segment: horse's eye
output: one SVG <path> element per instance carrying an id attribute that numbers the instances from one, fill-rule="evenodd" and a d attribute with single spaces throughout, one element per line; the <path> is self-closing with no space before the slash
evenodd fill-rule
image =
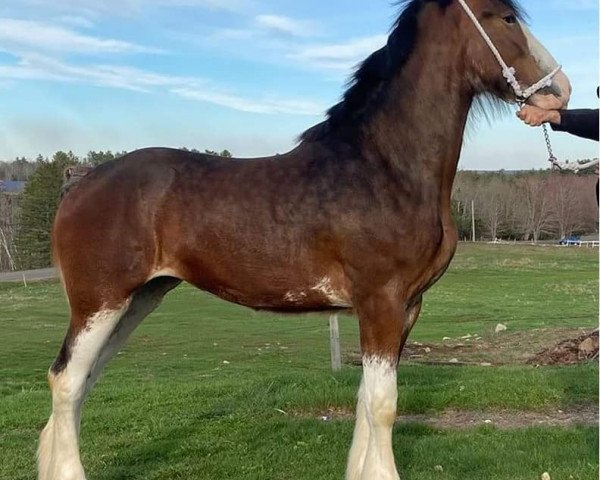
<path id="1" fill-rule="evenodd" d="M 517 23 L 517 19 L 515 15 L 510 14 L 502 18 L 508 24 L 513 24 Z"/>

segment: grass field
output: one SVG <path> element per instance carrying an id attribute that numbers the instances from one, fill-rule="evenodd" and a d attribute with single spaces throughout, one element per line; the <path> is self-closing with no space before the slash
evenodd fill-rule
<path id="1" fill-rule="evenodd" d="M 170 294 L 158 311 L 144 321 L 123 351 L 112 361 L 87 402 L 82 421 L 82 457 L 89 479 L 288 479 L 293 480 L 342 479 L 353 427 L 352 418 L 343 414 L 331 421 L 320 420 L 323 411 L 352 412 L 360 375 L 360 368 L 347 364 L 339 374 L 330 373 L 327 317 L 319 316 L 280 316 L 253 312 L 216 299 L 184 285 Z M 410 341 L 441 343 L 443 337 L 459 338 L 469 334 L 492 339 L 497 322 L 507 324 L 509 335 L 535 338 L 538 332 L 595 327 L 598 321 L 598 251 L 574 248 L 461 245 L 449 273 L 426 295 L 424 308 Z M 465 428 L 438 428 L 416 423 L 400 423 L 395 427 L 394 447 L 402 480 L 535 480 L 547 471 L 553 479 L 593 480 L 598 478 L 598 430 L 595 425 L 541 426 L 526 424 L 509 429 L 488 425 Z M 45 378 L 47 369 L 57 352 L 67 325 L 67 309 L 59 283 L 42 283 L 30 285 L 0 284 L 0 480 L 34 479 L 36 438 L 50 413 L 50 400 Z M 441 366 L 404 362 L 399 369 L 399 414 L 437 414 L 445 411 L 502 413 L 517 419 L 526 411 L 552 416 L 559 412 L 593 406 L 598 404 L 598 366 L 591 363 L 565 367 L 535 367 L 520 363 L 498 366 Z M 358 349 L 357 320 L 346 316 L 341 319 L 342 348 L 348 355 Z"/>

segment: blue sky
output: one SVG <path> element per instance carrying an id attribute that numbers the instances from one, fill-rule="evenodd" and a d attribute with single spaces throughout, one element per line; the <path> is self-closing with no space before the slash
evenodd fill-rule
<path id="1" fill-rule="evenodd" d="M 231 150 L 237 156 L 258 156 L 287 151 L 294 146 L 297 135 L 323 118 L 323 112 L 338 100 L 353 66 L 385 42 L 386 34 L 398 10 L 389 0 L 52 0 L 3 0 L 0 4 L 0 161 L 18 156 L 49 155 L 60 149 L 82 154 L 90 150 L 129 150 L 150 145 Z M 563 66 L 575 87 L 571 107 L 596 107 L 598 78 L 598 0 L 524 0 L 532 30 Z M 546 155 L 542 134 L 507 116 L 489 125 L 484 122 L 468 133 L 460 169 L 512 169 L 545 167 Z M 556 133 L 552 138 L 560 159 L 597 157 L 597 144 Z"/>

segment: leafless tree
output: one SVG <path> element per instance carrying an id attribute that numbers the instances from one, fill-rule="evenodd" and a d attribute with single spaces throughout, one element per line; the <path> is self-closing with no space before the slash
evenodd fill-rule
<path id="1" fill-rule="evenodd" d="M 14 240 L 15 240 L 16 227 L 18 220 L 18 212 L 19 196 L 14 194 L 0 193 L 0 271 L 5 270 L 15 270 L 16 249 Z"/>
<path id="2" fill-rule="evenodd" d="M 511 200 L 510 189 L 510 184 L 502 176 L 494 175 L 484 181 L 482 181 L 478 187 L 476 196 L 479 209 L 479 216 L 489 238 L 494 239 L 498 238 L 508 222 L 509 211 L 508 207 Z"/>
<path id="3" fill-rule="evenodd" d="M 573 234 L 573 232 L 581 228 L 583 221 L 580 195 L 578 189 L 581 183 L 579 178 L 574 175 L 568 175 L 554 174 L 546 181 L 546 190 L 549 200 L 549 205 L 552 215 L 553 232 L 560 238 Z"/>
<path id="4" fill-rule="evenodd" d="M 540 175 L 529 175 L 519 179 L 515 200 L 520 206 L 517 211 L 525 240 L 533 240 L 536 244 L 543 233 L 550 233 L 552 225 L 552 214 L 550 206 L 550 197 L 547 190 L 547 178 Z"/>
<path id="5" fill-rule="evenodd" d="M 589 175 L 585 176 L 577 176 L 577 185 L 579 216 L 581 217 L 581 231 L 585 233 L 597 233 L 599 224 L 599 212 L 596 194 L 596 184 L 598 177 L 595 175 Z"/>

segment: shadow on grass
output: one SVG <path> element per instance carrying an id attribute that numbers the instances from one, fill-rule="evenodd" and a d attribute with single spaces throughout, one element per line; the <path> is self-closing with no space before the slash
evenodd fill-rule
<path id="1" fill-rule="evenodd" d="M 162 478 L 168 479 L 177 478 L 201 478 L 196 475 L 188 475 L 188 469 L 191 458 L 200 460 L 215 454 L 215 450 L 223 448 L 216 445 L 208 446 L 210 435 L 206 433 L 208 424 L 217 424 L 223 417 L 228 416 L 227 412 L 214 411 L 196 415 L 184 425 L 161 428 L 160 434 L 149 437 L 136 437 L 140 442 L 131 443 L 131 439 L 127 439 L 125 443 L 113 449 L 112 455 L 90 466 L 91 477 L 101 480 L 124 480 Z M 222 444 L 227 443 L 220 440 L 216 443 Z M 99 451 L 97 447 L 93 450 Z"/>

